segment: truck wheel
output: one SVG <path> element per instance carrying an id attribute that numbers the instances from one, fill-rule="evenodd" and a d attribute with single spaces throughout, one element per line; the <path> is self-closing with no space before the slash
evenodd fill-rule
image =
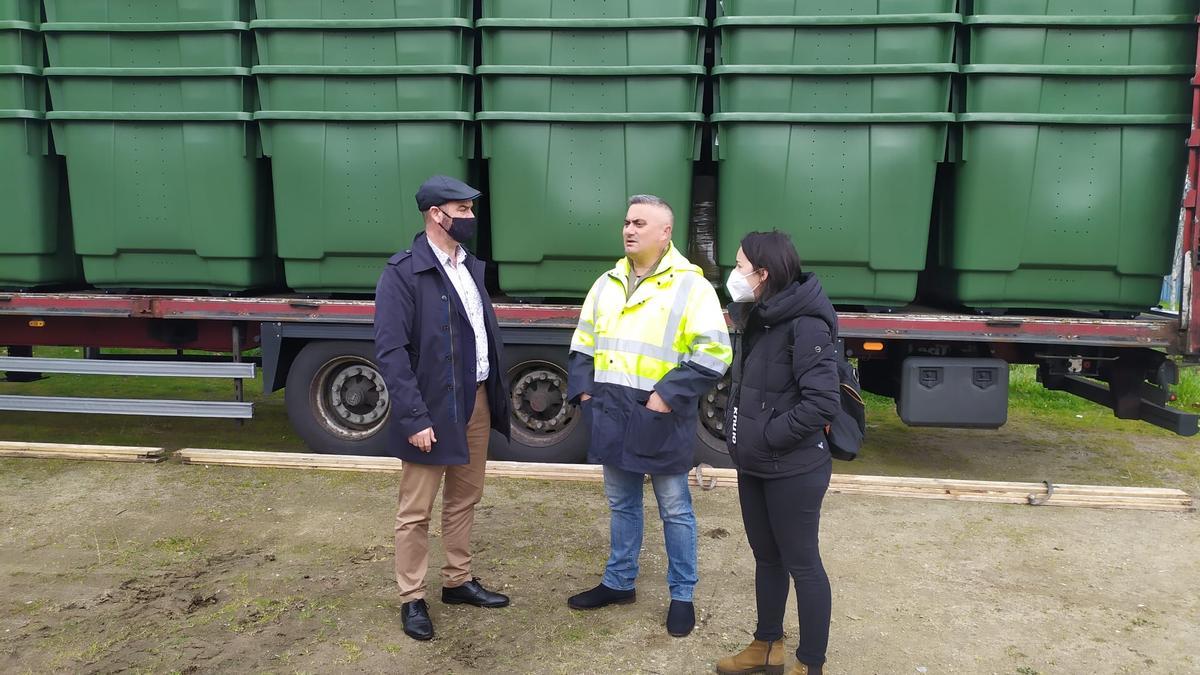
<path id="1" fill-rule="evenodd" d="M 559 346 L 513 346 L 505 349 L 507 363 L 504 375 L 511 406 L 511 441 L 494 443 L 489 454 L 495 460 L 562 463 L 585 462 L 590 433 L 583 424 L 580 408 L 566 402 L 567 382 L 567 348 Z"/>
<path id="2" fill-rule="evenodd" d="M 725 416 L 730 388 L 730 379 L 728 373 L 700 400 L 695 457 L 695 464 L 705 463 L 718 468 L 732 468 L 733 464 L 728 453 L 725 432 Z"/>
<path id="3" fill-rule="evenodd" d="M 387 455 L 387 437 L 385 429 L 389 408 L 389 400 L 383 378 L 374 362 L 375 356 L 373 343 L 361 341 L 313 341 L 301 349 L 289 371 L 285 389 L 285 404 L 292 427 L 314 452 L 350 455 Z"/>

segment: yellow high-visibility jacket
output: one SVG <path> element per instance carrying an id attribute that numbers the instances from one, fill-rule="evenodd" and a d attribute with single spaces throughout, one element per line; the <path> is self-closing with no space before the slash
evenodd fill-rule
<path id="1" fill-rule="evenodd" d="M 633 275 L 626 257 L 595 282 L 585 300 L 570 349 L 568 399 L 574 402 L 585 392 L 593 398 L 582 403 L 584 423 L 591 426 L 589 461 L 618 467 L 628 471 L 656 474 L 681 473 L 692 469 L 699 399 L 713 387 L 732 363 L 732 351 L 725 318 L 716 292 L 697 267 L 671 246 L 653 273 L 645 278 L 630 296 L 627 290 Z M 673 412 L 660 415 L 644 406 L 651 393 L 656 391 Z"/>

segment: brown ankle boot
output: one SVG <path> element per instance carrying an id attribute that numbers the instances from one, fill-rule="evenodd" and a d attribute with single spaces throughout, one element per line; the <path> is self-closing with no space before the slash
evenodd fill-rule
<path id="1" fill-rule="evenodd" d="M 782 675 L 784 671 L 784 660 L 783 643 L 779 641 L 769 642 L 754 640 L 748 647 L 738 654 L 720 659 L 716 666 L 716 672 L 722 675 L 746 675 L 758 673 L 766 673 L 770 675 Z"/>
<path id="2" fill-rule="evenodd" d="M 788 675 L 823 675 L 823 667 L 811 667 L 798 661 L 788 673 Z"/>

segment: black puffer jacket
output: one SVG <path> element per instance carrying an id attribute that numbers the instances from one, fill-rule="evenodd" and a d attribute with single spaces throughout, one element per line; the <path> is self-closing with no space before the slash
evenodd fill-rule
<path id="1" fill-rule="evenodd" d="M 839 408 L 839 381 L 833 345 L 837 335 L 837 314 L 814 274 L 806 273 L 799 280 L 762 304 L 736 303 L 730 306 L 730 314 L 741 331 L 740 348 L 735 356 L 732 387 L 727 414 L 728 445 L 732 459 L 741 472 L 765 478 L 787 477 L 811 471 L 831 459 L 823 430 Z"/>

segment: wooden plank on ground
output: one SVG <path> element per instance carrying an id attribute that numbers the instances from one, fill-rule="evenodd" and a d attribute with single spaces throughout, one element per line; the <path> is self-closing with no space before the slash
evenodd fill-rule
<path id="1" fill-rule="evenodd" d="M 1183 491 L 1174 489 L 1075 485 L 1054 485 L 1053 492 L 1048 498 L 1046 484 L 1036 483 L 850 475 L 836 474 L 831 479 L 830 492 L 845 494 L 1007 504 L 1028 504 L 1031 497 L 1041 500 L 1047 506 L 1145 510 L 1180 512 L 1193 510 L 1193 498 Z M 399 472 L 403 462 L 393 458 L 346 456 L 294 453 L 185 449 L 178 454 L 184 463 L 248 467 L 379 472 Z M 491 461 L 487 463 L 487 476 L 558 481 L 603 482 L 603 468 L 594 465 L 547 464 Z M 693 471 L 690 475 L 691 484 L 698 487 L 700 479 L 706 487 L 737 487 L 737 471 L 730 469 L 705 468 L 700 473 Z"/>
<path id="2" fill-rule="evenodd" d="M 155 463 L 163 461 L 166 457 L 166 451 L 162 448 L 130 446 L 63 444 L 0 441 L 0 458 L 78 459 L 82 460 Z"/>

